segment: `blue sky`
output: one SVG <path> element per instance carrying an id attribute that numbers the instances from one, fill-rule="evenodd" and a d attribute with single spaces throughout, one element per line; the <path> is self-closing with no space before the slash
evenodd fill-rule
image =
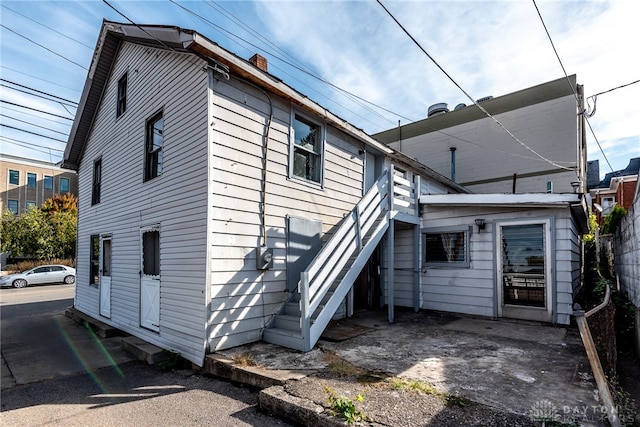
<path id="1" fill-rule="evenodd" d="M 428 105 L 446 101 L 451 108 L 459 103 L 470 103 L 464 94 L 421 52 L 375 0 L 349 1 L 261 1 L 165 0 L 141 1 L 108 0 L 113 7 L 136 23 L 174 25 L 195 30 L 245 59 L 257 52 L 268 58 L 270 72 L 307 96 L 370 134 L 426 117 Z M 602 1 L 439 1 L 398 1 L 383 0 L 384 4 L 456 82 L 474 98 L 499 96 L 565 76 L 536 10 L 536 3 L 567 74 L 576 74 L 588 97 L 640 79 L 640 69 L 637 65 L 637 20 L 640 15 L 640 2 L 632 0 Z M 53 161 L 60 161 L 77 101 L 80 96 L 102 20 L 127 21 L 102 0 L 62 1 L 0 1 L 0 18 L 0 100 L 0 152 Z M 598 96 L 596 113 L 589 122 L 614 171 L 625 168 L 629 158 L 640 156 L 640 82 Z M 588 130 L 588 159 L 599 159 L 601 175 L 611 170 Z M 54 102 L 16 90 L 16 83 L 61 98 Z M 349 93 L 338 91 L 320 80 L 327 81 Z M 367 104 L 347 93 L 375 104 Z"/>

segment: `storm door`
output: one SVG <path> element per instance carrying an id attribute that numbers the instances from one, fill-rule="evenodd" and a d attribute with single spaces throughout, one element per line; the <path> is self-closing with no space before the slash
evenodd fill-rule
<path id="1" fill-rule="evenodd" d="M 100 311 L 100 315 L 107 318 L 111 318 L 111 264 L 112 266 L 111 258 L 111 236 L 101 236 L 100 241 L 99 275 Z"/>
<path id="2" fill-rule="evenodd" d="M 537 223 L 514 223 L 508 224 L 502 223 L 498 225 L 499 247 L 498 261 L 499 267 L 499 297 L 501 305 L 499 309 L 503 317 L 507 317 L 531 320 L 550 321 L 551 307 L 551 267 L 549 221 Z"/>
<path id="3" fill-rule="evenodd" d="M 140 273 L 141 281 L 140 306 L 141 326 L 147 329 L 158 332 L 159 330 L 160 304 L 160 233 L 159 228 L 155 227 L 141 229 L 141 269 Z"/>

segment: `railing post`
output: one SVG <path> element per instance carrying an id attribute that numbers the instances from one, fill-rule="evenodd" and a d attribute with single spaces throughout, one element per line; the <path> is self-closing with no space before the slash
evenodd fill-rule
<path id="1" fill-rule="evenodd" d="M 414 179 L 414 183 L 415 189 L 414 188 L 415 202 L 415 212 L 416 216 L 420 217 L 420 204 L 421 182 L 421 178 L 418 174 Z"/>
<path id="2" fill-rule="evenodd" d="M 358 249 L 358 251 L 362 250 L 363 242 L 362 244 L 362 240 L 360 218 L 359 206 L 356 206 L 355 210 L 354 208 L 354 216 L 355 214 L 354 223 L 356 235 L 356 241 Z"/>
<path id="3" fill-rule="evenodd" d="M 300 299 L 301 317 L 301 332 L 303 340 L 304 351 L 310 351 L 310 335 L 311 317 L 312 313 L 309 313 L 310 309 L 310 301 L 309 278 L 308 271 L 301 272 L 300 289 L 301 301 Z"/>
<path id="4" fill-rule="evenodd" d="M 389 209 L 391 213 L 394 209 L 395 186 L 394 179 L 394 166 L 390 164 L 388 171 L 388 179 L 389 181 L 388 183 Z"/>

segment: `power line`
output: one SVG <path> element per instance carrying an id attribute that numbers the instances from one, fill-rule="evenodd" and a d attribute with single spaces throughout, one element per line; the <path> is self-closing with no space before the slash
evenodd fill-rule
<path id="1" fill-rule="evenodd" d="M 64 150 L 57 149 L 27 142 L 7 137 L 0 135 L 0 140 L 4 140 L 6 142 L 12 143 L 19 146 L 48 154 L 51 154 L 51 151 L 55 151 L 59 152 L 64 153 Z M 44 151 L 32 147 L 44 148 L 49 151 Z"/>
<path id="2" fill-rule="evenodd" d="M 20 114 L 28 115 L 29 116 L 38 118 L 40 120 L 45 120 L 61 125 L 67 126 L 71 126 L 71 123 L 65 123 L 57 121 L 56 120 L 31 113 L 12 108 L 8 107 L 3 107 L 3 110 L 7 110 L 16 112 Z"/>
<path id="3" fill-rule="evenodd" d="M 87 45 L 82 42 L 75 39 L 58 31 L 27 16 L 8 7 L 4 4 L 1 4 L 2 7 L 29 20 L 50 30 L 68 39 L 88 48 L 92 50 L 93 50 L 93 47 Z"/>
<path id="4" fill-rule="evenodd" d="M 88 68 L 50 49 L 38 43 L 23 35 L 0 23 L 0 27 L 4 28 L 9 31 L 22 38 L 23 38 L 36 45 L 63 59 L 88 71 Z"/>
<path id="5" fill-rule="evenodd" d="M 48 98 L 45 97 L 36 93 L 29 92 L 29 91 L 17 88 L 1 83 L 0 82 L 0 87 L 6 87 L 6 88 L 32 96 L 43 99 L 47 101 L 54 102 L 60 104 L 64 109 L 65 105 L 70 107 L 77 108 L 77 106 Z M 71 114 L 67 109 L 65 107 L 65 110 Z"/>
<path id="6" fill-rule="evenodd" d="M 486 116 L 490 118 L 501 128 L 516 142 L 529 151 L 548 163 L 559 168 L 567 170 L 574 170 L 572 169 L 561 165 L 543 156 L 521 141 L 496 118 L 493 116 L 462 88 L 444 69 L 421 45 L 411 34 L 395 17 L 384 5 L 380 0 L 376 0 L 378 3 L 403 31 L 414 43 L 445 75 L 454 85 L 463 92 L 465 96 L 483 112 Z"/>
<path id="7" fill-rule="evenodd" d="M 4 68 L 11 71 L 18 73 L 22 75 L 28 76 L 47 83 L 51 84 L 80 93 L 82 91 L 75 88 L 74 88 L 67 86 L 41 78 L 32 74 L 26 73 L 27 72 L 17 70 L 7 66 L 3 64 L 0 64 L 0 68 Z"/>
<path id="8" fill-rule="evenodd" d="M 0 103 L 5 103 L 11 105 L 16 106 L 30 110 L 36 111 L 45 114 L 64 119 L 71 121 L 74 119 L 56 114 L 41 110 L 26 106 L 8 101 L 1 99 L 0 98 Z"/>
<path id="9" fill-rule="evenodd" d="M 0 122 L 0 127 L 4 127 L 15 130 L 31 134 L 37 136 L 45 138 L 64 143 L 68 142 L 66 141 L 48 136 L 34 132 L 19 128 L 1 123 Z"/>
<path id="10" fill-rule="evenodd" d="M 577 103 L 580 105 L 579 99 L 574 87 L 573 86 L 570 81 L 567 73 L 558 53 L 554 43 L 549 32 L 539 9 L 537 5 L 535 0 L 532 0 L 533 3 L 541 22 L 560 65 L 564 73 L 568 83 L 571 88 Z M 589 121 L 589 119 L 585 114 L 584 116 L 585 120 L 604 158 L 613 173 L 614 170 L 605 153 Z M 595 109 L 594 111 L 591 113 L 595 113 Z"/>
<path id="11" fill-rule="evenodd" d="M 28 124 L 32 126 L 40 128 L 56 133 L 67 136 L 68 134 L 65 132 L 58 131 L 44 126 L 39 125 L 23 120 L 10 116 L 0 113 L 0 117 L 4 117 L 23 123 Z"/>
<path id="12" fill-rule="evenodd" d="M 600 95 L 608 93 L 634 84 L 640 83 L 640 80 L 637 80 L 632 82 L 618 86 L 602 92 L 597 93 L 593 95 L 589 96 L 589 98 L 596 97 Z"/>
<path id="13" fill-rule="evenodd" d="M 56 99 L 56 100 L 60 100 L 74 105 L 69 105 L 72 106 L 77 106 L 78 104 L 77 102 L 70 100 L 54 95 L 33 88 L 2 78 L 0 78 L 0 81 L 6 82 L 14 85 L 20 87 L 39 93 Z"/>
<path id="14" fill-rule="evenodd" d="M 168 0 L 172 3 L 215 28 L 231 36 L 232 36 L 257 49 L 268 54 L 274 58 L 323 83 L 335 89 L 351 98 L 351 100 L 376 115 L 385 120 L 392 121 L 375 111 L 371 110 L 361 103 L 365 103 L 379 109 L 409 121 L 413 121 L 412 120 L 386 108 L 358 96 L 340 87 L 321 77 L 310 72 L 304 68 L 289 61 L 275 54 L 260 47 L 241 37 L 218 25 L 176 2 L 175 0 Z"/>

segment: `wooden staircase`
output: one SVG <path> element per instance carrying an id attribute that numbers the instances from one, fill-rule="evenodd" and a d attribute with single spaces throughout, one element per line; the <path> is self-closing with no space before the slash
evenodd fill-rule
<path id="1" fill-rule="evenodd" d="M 297 290 L 274 317 L 263 333 L 263 341 L 302 351 L 310 351 L 314 346 L 351 289 L 356 279 L 385 234 L 394 215 L 412 216 L 416 221 L 419 214 L 418 203 L 420 182 L 418 177 L 415 182 L 411 182 L 395 174 L 392 166 L 376 182 L 344 220 L 336 231 L 301 275 Z"/>

